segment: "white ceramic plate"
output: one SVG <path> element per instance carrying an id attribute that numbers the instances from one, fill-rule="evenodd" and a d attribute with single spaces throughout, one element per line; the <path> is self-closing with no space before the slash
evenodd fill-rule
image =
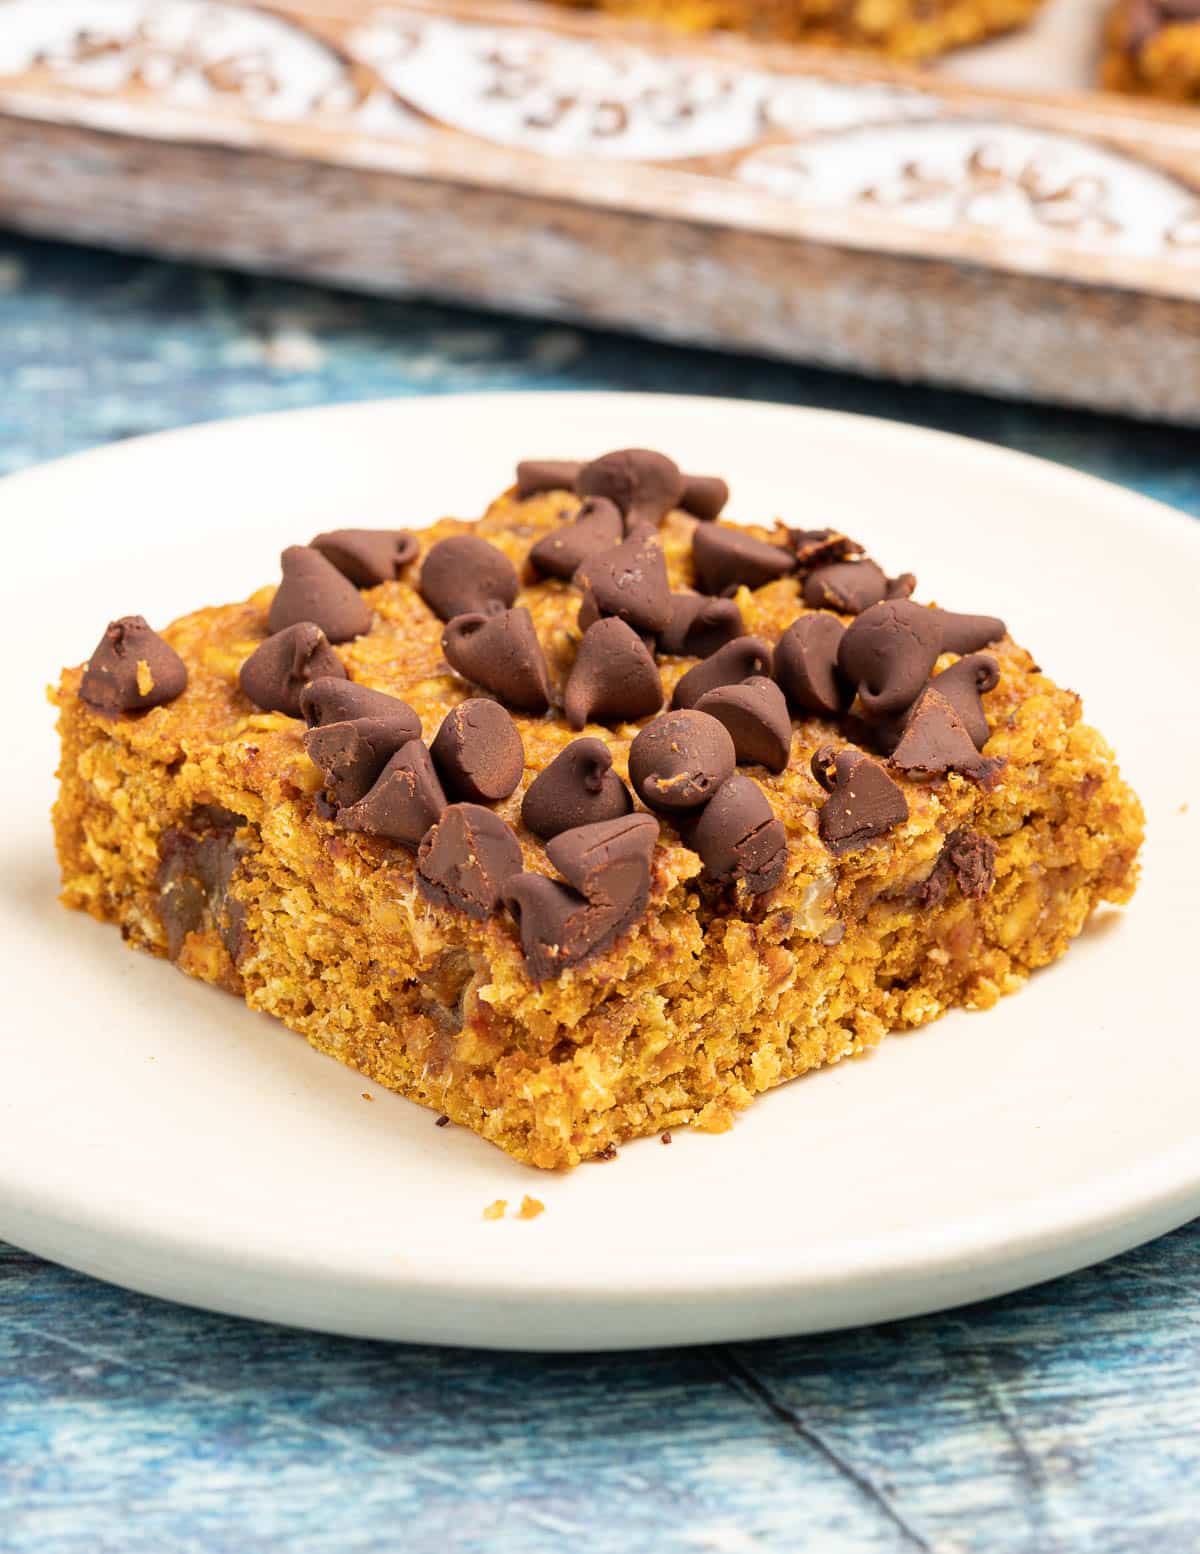
<path id="1" fill-rule="evenodd" d="M 1200 1052 L 1194 1000 L 1198 875 L 1200 723 L 1194 712 L 1200 524 L 1109 485 L 992 447 L 865 418 L 743 403 L 619 395 L 508 395 L 352 406 L 216 425 L 125 444 L 7 480 L 0 488 L 6 558 L 0 589 L 8 755 L 0 817 L 0 939 L 5 967 L 0 1069 L 0 1234 L 40 1254 L 138 1289 L 221 1310 L 363 1335 L 505 1347 L 594 1348 L 776 1335 L 897 1317 L 1007 1291 L 1127 1249 L 1200 1213 Z M 1100 915 L 1066 959 L 994 1009 L 886 1041 L 875 1056 L 800 1080 L 759 1100 L 725 1137 L 682 1134 L 625 1147 L 616 1163 L 542 1175 L 318 1055 L 273 1021 L 123 945 L 113 930 L 59 908 L 47 819 L 56 751 L 41 690 L 62 663 L 86 658 L 109 617 L 140 611 L 157 624 L 200 604 L 239 598 L 275 574 L 279 548 L 333 525 L 421 523 L 447 511 L 471 516 L 508 481 L 517 456 L 586 456 L 630 443 L 663 447 L 686 466 L 729 476 L 735 515 L 847 526 L 891 568 L 916 570 L 923 594 L 961 609 L 1000 613 L 1060 681 L 1085 692 L 1088 715 L 1111 737 L 1150 814 L 1143 884 L 1129 911 Z M 546 1204 L 537 1220 L 484 1222 L 484 1205 L 532 1194 Z"/>

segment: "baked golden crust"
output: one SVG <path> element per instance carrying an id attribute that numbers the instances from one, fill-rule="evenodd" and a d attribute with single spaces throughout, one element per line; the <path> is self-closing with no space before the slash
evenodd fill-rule
<path id="1" fill-rule="evenodd" d="M 1038 11 L 1041 0 L 718 0 L 716 0 L 560 0 L 565 3 L 661 23 L 690 32 L 733 31 L 768 40 L 876 52 L 901 60 L 923 60 L 1023 25 Z"/>
<path id="2" fill-rule="evenodd" d="M 243 603 L 197 611 L 161 633 L 188 665 L 189 686 L 172 704 L 112 720 L 92 711 L 77 695 L 82 670 L 67 669 L 56 692 L 63 752 L 55 824 L 66 905 L 120 925 L 125 939 L 275 1015 L 323 1051 L 542 1168 L 572 1165 L 636 1136 L 689 1124 L 719 1131 L 757 1094 L 804 1071 L 872 1048 L 888 1030 L 920 1025 L 955 1005 L 984 1009 L 1064 951 L 1098 901 L 1125 902 L 1134 889 L 1143 815 L 1101 736 L 1081 721 L 1079 697 L 1054 685 L 1008 637 L 990 649 L 1002 672 L 985 705 L 992 730 L 986 753 L 1007 763 L 991 789 L 957 777 L 903 784 L 909 819 L 882 839 L 835 859 L 817 837 L 817 814 L 825 796 L 808 768 L 812 752 L 831 741 L 831 725 L 817 718 L 796 721 L 791 762 L 779 776 L 750 767 L 788 833 L 788 871 L 781 885 L 759 897 L 702 880 L 699 860 L 665 823 L 655 857 L 649 912 L 606 953 L 541 985 L 530 979 L 511 920 L 501 913 L 482 923 L 432 904 L 416 890 L 413 856 L 398 846 L 335 828 L 318 805 L 321 776 L 305 754 L 300 721 L 255 710 L 237 687 L 238 668 L 265 637 L 270 587 Z M 364 594 L 376 617 L 368 634 L 335 649 L 353 679 L 400 696 L 416 710 L 429 741 L 449 708 L 473 692 L 441 659 L 442 624 L 415 591 L 416 568 Z M 422 552 L 452 532 L 479 532 L 523 569 L 528 550 L 576 501 L 561 491 L 518 501 L 510 491 L 474 526 L 448 519 L 419 534 Z M 162 899 L 168 858 L 200 834 L 213 836 L 231 876 L 171 944 Z M 520 825 L 520 800 L 527 785 L 575 735 L 560 717 L 515 717 L 525 746 L 525 779 L 496 810 L 517 830 L 528 870 L 552 873 L 541 844 Z M 549 579 L 521 589 L 559 688 L 575 653 L 578 592 Z M 966 831 L 995 842 L 995 884 L 973 899 L 952 878 L 940 898 L 927 884 L 949 837 Z M 737 595 L 747 630 L 773 641 L 805 609 L 791 577 Z M 692 518 L 674 511 L 660 528 L 673 589 L 690 584 Z M 606 739 L 622 777 L 636 725 L 582 731 Z M 666 658 L 660 665 L 667 692 L 695 660 Z"/>

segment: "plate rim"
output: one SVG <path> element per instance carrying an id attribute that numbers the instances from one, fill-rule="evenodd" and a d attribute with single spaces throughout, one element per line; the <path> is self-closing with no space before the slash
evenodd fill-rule
<path id="1" fill-rule="evenodd" d="M 368 1299 L 374 1291 L 441 1293 L 492 1301 L 524 1299 L 534 1292 L 562 1301 L 580 1297 L 614 1310 L 653 1298 L 679 1294 L 709 1304 L 748 1294 L 772 1301 L 802 1292 L 829 1291 L 884 1275 L 902 1260 L 906 1271 L 936 1281 L 1032 1258 L 1047 1261 L 1046 1278 L 1096 1259 L 1072 1260 L 1070 1251 L 1091 1239 L 1106 1242 L 1105 1257 L 1147 1239 L 1132 1227 L 1153 1218 L 1163 1231 L 1200 1213 L 1200 1141 L 1200 1135 L 1114 1171 L 1038 1197 L 1035 1213 L 1016 1208 L 930 1226 L 849 1235 L 816 1254 L 800 1248 L 789 1255 L 760 1243 L 731 1260 L 711 1248 L 679 1259 L 671 1276 L 625 1271 L 606 1288 L 598 1290 L 591 1261 L 564 1268 L 548 1286 L 543 1269 L 516 1261 L 497 1266 L 460 1247 L 453 1260 L 428 1258 L 429 1245 L 418 1242 L 390 1274 L 364 1264 L 337 1273 L 340 1287 L 352 1286 Z M 65 472 L 111 478 L 108 467 L 143 457 L 148 444 L 160 452 L 229 436 L 251 436 L 265 423 L 351 422 L 360 416 L 436 412 L 465 418 L 503 402 L 520 402 L 523 412 L 540 402 L 621 407 L 624 412 L 729 414 L 865 428 L 870 436 L 925 444 L 961 459 L 1023 467 L 1029 480 L 1090 487 L 1098 500 L 1140 511 L 1140 519 L 1200 557 L 1200 521 L 1156 498 L 1040 456 L 958 434 L 881 417 L 775 401 L 580 389 L 566 391 L 508 390 L 366 399 L 206 421 L 90 449 L 12 473 L 0 480 L 0 498 L 52 486 Z M 148 1217 L 71 1213 L 64 1194 L 29 1183 L 13 1185 L 0 1174 L 0 1222 L 45 1219 L 157 1259 L 181 1253 L 273 1280 L 312 1282 L 312 1260 L 272 1245 L 242 1259 L 211 1226 L 207 1235 L 186 1216 L 164 1227 Z M 105 1258 L 97 1256 L 89 1267 L 75 1260 L 69 1264 L 91 1273 Z M 37 1236 L 18 1240 L 36 1253 Z"/>

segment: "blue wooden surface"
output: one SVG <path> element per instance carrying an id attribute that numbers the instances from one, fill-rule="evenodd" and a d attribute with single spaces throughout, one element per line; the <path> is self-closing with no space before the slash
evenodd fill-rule
<path id="1" fill-rule="evenodd" d="M 0 1551 L 4 1554 L 352 1554 L 475 1554 L 792 1554 L 927 1550 L 948 1554 L 1052 1554 L 1056 1550 L 1180 1554 L 1200 1550 L 1200 1223 L 1103 1267 L 964 1311 L 831 1337 L 614 1356 L 501 1356 L 336 1340 L 189 1312 L 99 1285 L 0 1244 Z M 922 390 L 417 304 L 396 304 L 188 268 L 25 243 L 0 235 L 0 471 L 179 423 L 329 401 L 485 388 L 603 387 L 727 394 L 860 410 L 963 432 L 1059 459 L 1200 512 L 1200 467 L 1193 433 Z"/>

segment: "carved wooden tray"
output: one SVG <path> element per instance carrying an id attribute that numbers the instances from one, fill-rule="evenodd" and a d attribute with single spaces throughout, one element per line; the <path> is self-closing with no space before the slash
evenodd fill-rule
<path id="1" fill-rule="evenodd" d="M 492 0 L 374 4 L 364 0 L 283 0 L 261 5 L 198 0 L 0 0 L 0 221 L 14 228 L 312 276 L 378 291 L 415 291 L 841 367 L 1200 422 L 1200 115 L 1094 94 L 1020 96 L 856 60 L 729 39 L 685 39 L 564 10 Z"/>

